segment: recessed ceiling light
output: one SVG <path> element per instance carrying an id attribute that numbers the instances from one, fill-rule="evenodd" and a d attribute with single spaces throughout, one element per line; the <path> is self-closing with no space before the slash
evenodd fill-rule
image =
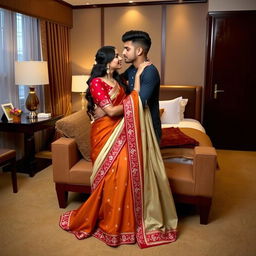
<path id="1" fill-rule="evenodd" d="M 133 1 L 129 1 L 129 3 L 133 3 Z"/>

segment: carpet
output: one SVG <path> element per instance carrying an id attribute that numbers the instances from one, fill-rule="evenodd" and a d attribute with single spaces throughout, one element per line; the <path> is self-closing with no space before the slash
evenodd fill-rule
<path id="1" fill-rule="evenodd" d="M 123 245 L 116 248 L 110 247 L 93 237 L 79 241 L 71 234 L 60 229 L 58 225 L 59 217 L 65 211 L 78 208 L 85 198 L 82 194 L 70 193 L 68 207 L 64 209 L 59 209 L 52 177 L 52 170 L 51 166 L 38 173 L 32 178 L 24 174 L 18 174 L 18 194 L 12 193 L 10 173 L 0 172 L 0 256 L 55 256 L 75 255 L 98 256 L 152 256 L 158 255 L 165 256 L 169 255 L 182 256 L 256 256 L 256 245 L 255 241 L 256 233 L 256 152 L 217 150 L 220 170 L 216 172 L 215 192 L 208 225 L 200 225 L 198 216 L 193 206 L 177 205 L 177 210 L 179 218 L 178 230 L 179 230 L 178 240 L 171 244 L 145 249 L 141 249 L 136 245 Z"/>

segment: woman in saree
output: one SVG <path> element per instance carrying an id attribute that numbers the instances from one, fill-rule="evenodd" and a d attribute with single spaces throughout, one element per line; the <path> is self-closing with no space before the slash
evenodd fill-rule
<path id="1" fill-rule="evenodd" d="M 93 172 L 91 178 L 91 196 L 77 209 L 63 214 L 60 219 L 61 228 L 74 234 L 78 239 L 82 239 L 93 236 L 112 246 L 137 243 L 141 249 L 175 241 L 177 237 L 177 216 L 171 192 L 158 145 L 153 128 L 149 110 L 143 108 L 139 98 L 140 82 L 139 77 L 145 67 L 151 64 L 147 62 L 140 65 L 136 74 L 134 90 L 128 93 L 126 87 L 122 82 L 117 72 L 121 67 L 122 58 L 118 54 L 115 48 L 111 46 L 105 46 L 98 50 L 95 58 L 96 62 L 92 70 L 86 97 L 88 101 L 88 115 L 93 116 L 95 105 L 102 108 L 106 115 L 93 121 L 91 132 L 91 157 L 93 165 Z"/>

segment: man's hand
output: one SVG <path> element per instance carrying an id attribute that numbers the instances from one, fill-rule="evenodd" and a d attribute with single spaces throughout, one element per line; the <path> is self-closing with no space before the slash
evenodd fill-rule
<path id="1" fill-rule="evenodd" d="M 106 113 L 99 107 L 97 107 L 94 111 L 94 116 L 93 116 L 95 120 L 102 117 L 106 115 Z"/>

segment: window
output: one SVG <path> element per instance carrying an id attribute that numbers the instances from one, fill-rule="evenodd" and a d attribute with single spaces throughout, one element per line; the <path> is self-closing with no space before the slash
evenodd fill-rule
<path id="1" fill-rule="evenodd" d="M 21 14 L 13 12 L 0 8 L 0 72 L 0 89 L 1 93 L 0 98 L 0 104 L 12 102 L 15 107 L 19 107 L 25 112 L 27 112 L 25 105 L 26 98 L 28 94 L 28 87 L 20 85 L 19 86 L 15 85 L 14 76 L 15 78 L 14 69 L 14 61 L 41 60 L 41 52 L 39 30 L 39 23 L 38 19 Z M 39 98 L 42 90 L 41 88 L 36 88 L 36 92 Z"/>
<path id="2" fill-rule="evenodd" d="M 22 15 L 18 13 L 16 15 L 17 36 L 17 60 L 20 61 L 24 60 L 23 51 L 23 45 L 22 34 L 23 30 L 22 25 Z M 19 101 L 20 107 L 24 112 L 25 110 L 25 86 L 20 86 L 18 87 L 19 91 Z"/>

